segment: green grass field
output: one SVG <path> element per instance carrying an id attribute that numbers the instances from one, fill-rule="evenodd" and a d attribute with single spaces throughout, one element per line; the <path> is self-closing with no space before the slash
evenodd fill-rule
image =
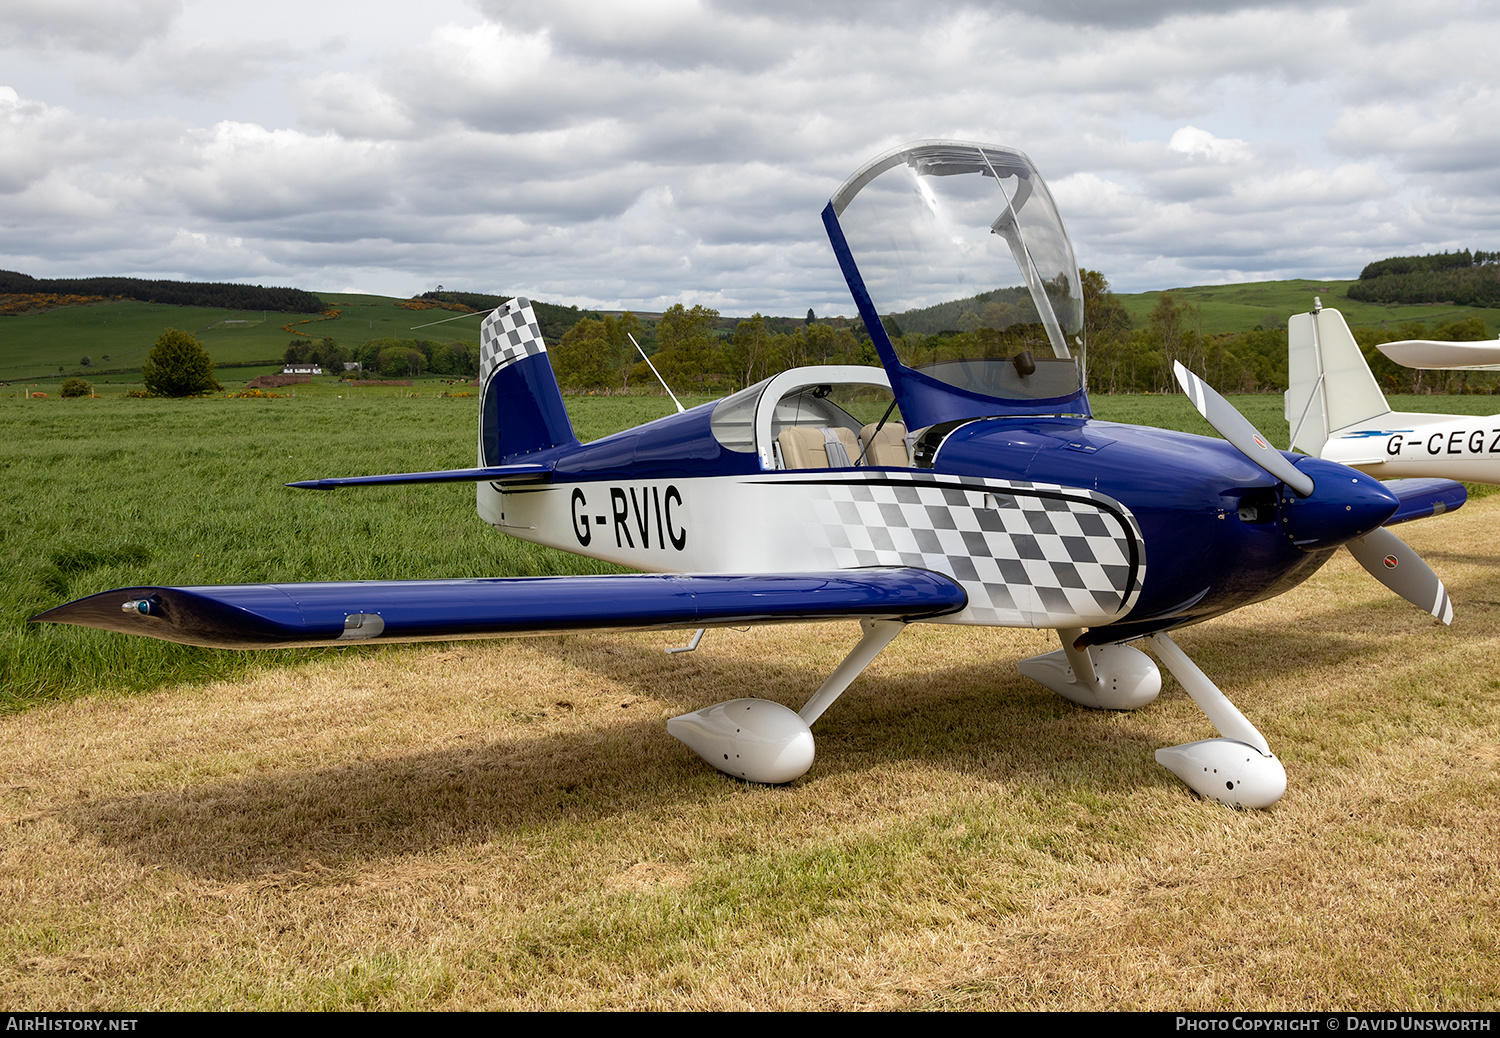
<path id="1" fill-rule="evenodd" d="M 1057 647 L 1051 632 L 912 625 L 818 723 L 815 767 L 788 787 L 750 787 L 715 772 L 667 735 L 662 718 L 742 694 L 800 706 L 858 637 L 852 623 L 713 631 L 694 654 L 664 655 L 685 634 L 635 633 L 279 652 L 203 650 L 71 627 L 25 624 L 25 616 L 69 598 L 121 584 L 460 576 L 591 571 L 597 564 L 499 536 L 477 520 L 468 487 L 436 486 L 314 493 L 281 488 L 287 479 L 472 464 L 475 400 L 306 393 L 275 400 L 0 400 L 7 493 L 0 503 L 0 683 L 8 710 L 0 727 L 0 997 L 9 1005 L 73 1010 L 806 1009 L 1492 1010 L 1500 1003 L 1500 576 L 1493 563 L 1496 498 L 1401 531 L 1453 590 L 1458 618 L 1446 629 L 1381 589 L 1344 553 L 1295 591 L 1183 632 L 1179 642 L 1269 737 L 1291 778 L 1288 794 L 1269 812 L 1234 812 L 1196 798 L 1152 760 L 1153 749 L 1212 735 L 1204 716 L 1169 678 L 1158 701 L 1130 714 L 1080 709 L 1017 674 L 1016 660 Z M 669 412 L 670 401 L 651 397 L 568 400 L 583 439 Z M 1183 396 L 1098 397 L 1100 417 L 1205 431 Z M 1285 440 L 1278 396 L 1234 398 L 1272 439 Z M 1460 409 L 1489 399 L 1420 397 L 1392 403 Z"/>
<path id="2" fill-rule="evenodd" d="M 474 464 L 475 398 L 398 397 L 386 387 L 369 387 L 373 395 L 353 397 L 326 392 L 274 400 L 0 399 L 0 428 L 9 447 L 0 460 L 8 490 L 0 504 L 0 582 L 5 587 L 0 622 L 0 699 L 12 706 L 104 686 L 142 688 L 187 677 L 220 675 L 294 655 L 247 656 L 24 623 L 27 617 L 70 598 L 121 585 L 456 577 L 604 571 L 600 564 L 492 534 L 475 516 L 470 486 L 386 488 L 328 494 L 285 489 L 285 482 L 321 476 L 438 469 Z M 577 399 L 574 410 L 578 435 L 589 440 L 669 412 L 671 402 L 655 397 Z"/>

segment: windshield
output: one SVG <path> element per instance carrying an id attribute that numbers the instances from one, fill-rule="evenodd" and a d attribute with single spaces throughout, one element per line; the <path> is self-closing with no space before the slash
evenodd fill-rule
<path id="1" fill-rule="evenodd" d="M 1048 190 L 1028 158 L 1018 151 L 997 146 L 932 140 L 898 148 L 872 161 L 847 181 L 831 202 L 862 280 L 903 363 L 947 384 L 991 397 L 1038 400 L 1069 396 L 1081 389 L 1083 373 L 1083 301 L 1074 253 Z"/>

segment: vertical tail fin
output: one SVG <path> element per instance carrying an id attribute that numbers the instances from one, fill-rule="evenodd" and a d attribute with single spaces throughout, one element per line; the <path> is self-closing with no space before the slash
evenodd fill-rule
<path id="1" fill-rule="evenodd" d="M 1318 307 L 1313 312 L 1291 316 L 1289 323 L 1289 388 L 1284 397 L 1285 415 L 1292 431 L 1291 447 L 1318 457 L 1331 433 L 1389 413 L 1390 409 L 1340 311 Z"/>
<path id="2" fill-rule="evenodd" d="M 495 309 L 481 325 L 480 369 L 481 405 L 479 464 L 486 466 L 500 465 L 524 455 L 556 446 L 577 444 L 546 350 L 538 323 L 528 299 L 519 296 Z"/>

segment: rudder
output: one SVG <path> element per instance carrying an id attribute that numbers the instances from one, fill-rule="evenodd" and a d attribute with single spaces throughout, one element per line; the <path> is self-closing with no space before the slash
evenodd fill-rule
<path id="1" fill-rule="evenodd" d="M 518 297 L 496 308 L 482 323 L 480 354 L 481 411 L 479 442 L 479 464 L 497 466 L 531 453 L 558 446 L 577 444 L 530 300 Z"/>
<path id="2" fill-rule="evenodd" d="M 1343 316 L 1338 310 L 1319 308 L 1310 313 L 1294 315 L 1289 320 L 1289 388 L 1284 397 L 1285 415 L 1292 432 L 1290 447 L 1319 457 L 1330 434 L 1387 413 L 1391 410 Z"/>

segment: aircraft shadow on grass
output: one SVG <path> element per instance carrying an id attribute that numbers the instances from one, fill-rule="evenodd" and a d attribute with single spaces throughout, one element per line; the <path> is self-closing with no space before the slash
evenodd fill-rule
<path id="1" fill-rule="evenodd" d="M 385 752 L 379 743 L 366 743 L 346 765 L 282 770 L 117 798 L 94 798 L 63 811 L 68 826 L 135 860 L 221 881 L 251 882 L 303 870 L 310 860 L 334 874 L 376 859 L 438 852 L 448 847 L 549 831 L 563 821 L 605 821 L 709 804 L 721 798 L 718 785 L 695 776 L 691 758 L 657 737 L 653 675 L 661 649 L 641 639 L 607 639 L 608 655 L 546 640 L 532 644 L 561 663 L 586 670 L 641 715 L 624 724 L 533 734 L 504 725 L 511 708 L 496 696 L 496 727 L 462 732 L 462 744 L 420 753 Z M 1162 784 L 1165 776 L 1149 767 L 1149 753 L 1161 745 L 1144 724 L 1119 725 L 1114 714 L 1080 711 L 1016 674 L 1003 657 L 981 671 L 961 664 L 903 676 L 868 675 L 823 733 L 818 783 L 911 761 L 984 779 L 1003 791 L 1040 790 L 1042 796 L 1116 798 Z M 1350 666 L 1375 651 L 1342 634 L 1215 625 L 1195 634 L 1198 651 L 1209 658 L 1234 658 L 1245 670 L 1286 673 L 1288 659 L 1310 661 L 1305 667 Z M 722 660 L 706 654 L 690 663 L 704 688 L 729 687 L 754 678 L 787 690 L 806 686 L 810 667 Z M 805 809 L 825 814 L 829 804 L 819 795 Z M 1277 692 L 1266 690 L 1257 697 L 1266 706 L 1276 703 Z M 1348 622 L 1357 623 L 1363 611 L 1348 609 Z"/>

